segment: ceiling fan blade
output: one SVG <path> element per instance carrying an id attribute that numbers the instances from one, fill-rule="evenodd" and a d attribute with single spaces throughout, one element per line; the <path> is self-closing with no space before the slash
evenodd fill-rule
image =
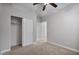
<path id="1" fill-rule="evenodd" d="M 58 6 L 54 3 L 49 3 L 50 5 L 56 8 Z"/>
<path id="2" fill-rule="evenodd" d="M 46 6 L 45 4 L 42 10 L 44 11 L 46 7 Z"/>
<path id="3" fill-rule="evenodd" d="M 41 3 L 33 3 L 33 5 L 36 5 Z"/>

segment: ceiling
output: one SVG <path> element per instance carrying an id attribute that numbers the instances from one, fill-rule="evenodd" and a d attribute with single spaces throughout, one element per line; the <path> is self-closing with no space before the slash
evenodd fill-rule
<path id="1" fill-rule="evenodd" d="M 51 5 L 47 5 L 46 8 L 47 9 L 43 12 L 42 16 L 49 15 L 51 15 L 58 12 L 63 8 L 69 5 L 69 3 L 55 3 L 59 6 L 56 8 L 52 7 Z"/>
<path id="2" fill-rule="evenodd" d="M 65 7 L 71 4 L 69 3 L 55 3 L 59 6 L 56 8 L 55 8 L 48 4 L 46 7 L 45 11 L 42 11 L 43 5 L 39 5 L 35 8 L 38 8 L 36 9 L 37 13 L 37 15 L 41 16 L 39 17 L 48 16 L 54 14 L 58 12 Z"/>
<path id="3" fill-rule="evenodd" d="M 59 11 L 63 8 L 69 5 L 71 3 L 55 3 L 59 6 L 56 8 L 52 7 L 51 5 L 47 5 L 45 11 L 42 11 L 43 5 L 44 4 L 39 4 L 35 6 L 33 6 L 33 3 L 18 3 L 13 5 L 17 5 L 23 7 L 20 9 L 25 8 L 27 10 L 31 11 L 35 11 L 37 15 L 41 17 L 51 15 L 58 12 Z"/>

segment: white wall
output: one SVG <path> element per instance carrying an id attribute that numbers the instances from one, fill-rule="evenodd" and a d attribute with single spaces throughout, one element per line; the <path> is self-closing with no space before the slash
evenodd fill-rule
<path id="1" fill-rule="evenodd" d="M 1 43 L 2 33 L 2 25 L 1 27 L 2 24 L 1 19 L 2 21 L 1 17 L 2 17 L 1 13 L 2 15 L 2 5 L 0 3 L 0 47 L 1 47 Z M 0 55 L 1 53 L 1 48 L 0 49 Z"/>
<path id="2" fill-rule="evenodd" d="M 41 25 L 40 22 L 37 22 L 37 40 L 35 41 L 39 41 L 40 39 L 40 31 L 41 33 L 40 28 L 41 30 L 40 25 Z"/>
<path id="3" fill-rule="evenodd" d="M 36 37 L 36 32 L 35 27 L 36 29 L 35 25 L 36 27 L 36 15 L 34 11 L 35 10 L 31 10 L 31 12 L 28 7 L 28 9 L 24 8 L 21 7 L 23 6 L 16 6 L 16 4 L 12 5 L 13 4 L 1 4 L 0 10 L 0 12 L 2 12 L 1 17 L 2 15 L 2 20 L 0 17 L 0 24 L 1 22 L 0 27 L 2 30 L 0 30 L 1 34 L 0 32 L 0 38 L 2 43 L 0 49 L 1 47 L 1 51 L 4 51 L 10 49 L 11 42 L 10 44 L 11 40 L 11 30 L 10 32 L 11 28 L 11 16 L 16 16 L 24 18 L 26 18 L 34 20 L 34 27 L 33 31 L 35 32 L 34 35 L 34 40 Z M 1 8 L 1 7 L 2 7 L 2 8 Z M 1 10 L 2 9 L 2 11 Z"/>
<path id="4" fill-rule="evenodd" d="M 10 46 L 10 18 L 9 14 L 10 16 L 9 9 L 9 5 L 8 5 L 4 4 L 6 5 L 1 5 L 2 7 L 2 15 L 1 13 L 2 17 L 0 18 L 1 26 L 0 28 L 2 29 L 0 35 L 1 35 L 0 40 L 1 38 L 1 47 L 0 47 L 2 52 L 2 50 L 8 50 Z M 7 9 L 6 7 L 7 5 Z M 1 8 L 0 7 L 0 9 L 1 9 Z"/>
<path id="5" fill-rule="evenodd" d="M 47 17 L 47 29 L 48 41 L 54 43 L 69 47 L 75 49 L 79 50 L 79 4 L 72 4 L 64 8 L 60 11 L 57 13 L 53 15 L 52 13 L 51 16 L 50 15 L 48 19 Z"/>

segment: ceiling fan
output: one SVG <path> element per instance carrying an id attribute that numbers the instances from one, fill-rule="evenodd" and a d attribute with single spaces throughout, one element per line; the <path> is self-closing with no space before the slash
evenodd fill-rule
<path id="1" fill-rule="evenodd" d="M 44 11 L 47 5 L 49 4 L 54 7 L 56 8 L 58 6 L 54 3 L 43 3 L 44 5 L 42 10 Z M 43 4 L 41 3 L 33 3 L 34 6 L 39 4 Z"/>

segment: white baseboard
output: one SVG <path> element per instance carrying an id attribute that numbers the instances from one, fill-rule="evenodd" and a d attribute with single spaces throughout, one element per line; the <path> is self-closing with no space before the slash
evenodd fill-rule
<path id="1" fill-rule="evenodd" d="M 3 54 L 11 50 L 9 49 L 7 49 L 2 51 L 1 50 L 1 54 Z"/>
<path id="2" fill-rule="evenodd" d="M 56 45 L 63 48 L 68 49 L 72 51 L 77 52 L 79 53 L 79 50 L 77 49 L 76 49 L 69 47 L 56 43 L 48 41 L 49 45 L 50 44 Z"/>

